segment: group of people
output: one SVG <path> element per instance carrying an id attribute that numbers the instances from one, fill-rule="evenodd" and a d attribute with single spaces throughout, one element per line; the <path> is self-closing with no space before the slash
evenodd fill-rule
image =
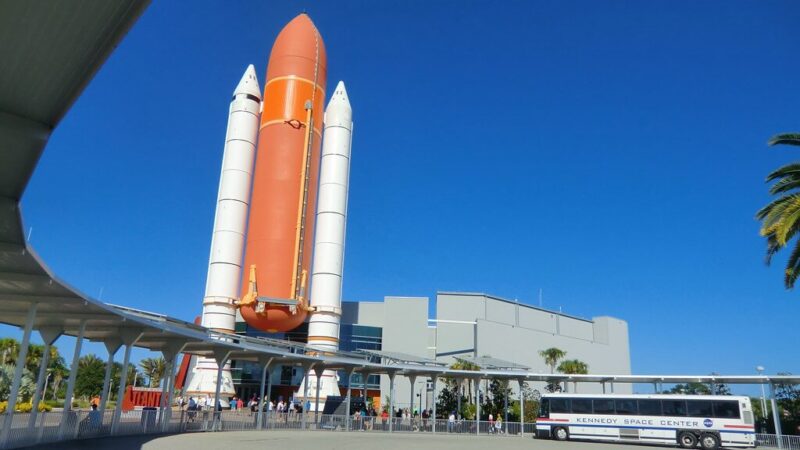
<path id="1" fill-rule="evenodd" d="M 396 426 L 407 426 L 413 431 L 425 431 L 429 429 L 429 421 L 432 417 L 432 410 L 426 409 L 420 414 L 418 410 L 411 410 L 407 408 L 396 408 L 390 416 L 388 409 L 384 408 L 380 414 L 380 425 L 382 430 L 387 431 L 389 428 L 389 423 L 390 417 L 395 419 Z M 376 426 L 378 415 L 371 402 L 364 407 L 356 410 L 353 414 L 354 428 L 362 430 L 372 430 Z"/>
<path id="2" fill-rule="evenodd" d="M 447 431 L 451 433 L 456 432 L 466 432 L 462 428 L 463 421 L 461 417 L 456 415 L 456 411 L 451 411 L 448 417 L 447 427 Z M 499 435 L 504 433 L 502 417 L 498 415 L 496 419 L 492 414 L 488 414 L 488 434 L 495 434 Z M 475 432 L 474 426 L 473 426 L 470 432 Z"/>

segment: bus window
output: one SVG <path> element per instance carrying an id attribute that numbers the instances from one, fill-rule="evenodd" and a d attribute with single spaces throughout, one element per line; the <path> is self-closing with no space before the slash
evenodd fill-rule
<path id="1" fill-rule="evenodd" d="M 658 416 L 662 415 L 661 404 L 661 400 L 638 400 L 639 415 L 654 416 Z"/>
<path id="2" fill-rule="evenodd" d="M 593 408 L 594 414 L 607 414 L 611 415 L 615 414 L 615 408 L 613 399 L 593 399 Z"/>
<path id="3" fill-rule="evenodd" d="M 637 415 L 638 410 L 636 400 L 632 399 L 616 399 L 615 401 L 616 413 L 622 415 Z"/>
<path id="4" fill-rule="evenodd" d="M 713 401 L 713 408 L 714 414 L 712 415 L 716 418 L 733 418 L 737 419 L 740 418 L 739 406 L 738 401 L 731 401 L 726 400 L 722 401 Z"/>
<path id="5" fill-rule="evenodd" d="M 687 411 L 689 417 L 712 417 L 712 405 L 711 401 L 703 400 L 687 400 Z"/>
<path id="6" fill-rule="evenodd" d="M 549 416 L 549 404 L 550 400 L 547 398 L 543 398 L 542 400 L 541 398 L 539 413 L 538 417 L 544 418 L 548 418 Z"/>
<path id="7" fill-rule="evenodd" d="M 679 417 L 686 416 L 687 413 L 686 408 L 686 402 L 683 400 L 662 400 L 663 411 L 663 415 L 668 416 L 677 416 Z"/>
<path id="8" fill-rule="evenodd" d="M 550 398 L 550 413 L 570 413 L 570 403 L 569 399 L 563 398 Z"/>
<path id="9" fill-rule="evenodd" d="M 572 399 L 571 404 L 571 412 L 575 414 L 592 414 L 592 399 Z"/>

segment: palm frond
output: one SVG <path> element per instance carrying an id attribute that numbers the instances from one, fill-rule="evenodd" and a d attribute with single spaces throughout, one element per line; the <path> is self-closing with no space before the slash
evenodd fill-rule
<path id="1" fill-rule="evenodd" d="M 756 217 L 757 219 L 766 222 L 762 225 L 762 229 L 766 228 L 774 222 L 775 217 L 779 217 L 782 212 L 795 198 L 800 197 L 800 194 L 789 194 L 774 200 L 769 204 L 757 212 Z"/>
<path id="2" fill-rule="evenodd" d="M 779 168 L 770 173 L 767 177 L 765 181 L 768 182 L 772 181 L 776 179 L 800 175 L 800 163 L 790 163 Z"/>
<path id="3" fill-rule="evenodd" d="M 790 177 L 785 177 L 780 180 L 771 187 L 769 191 L 770 195 L 776 195 L 790 191 L 795 189 L 800 188 L 800 171 L 798 174 Z"/>
<path id="4" fill-rule="evenodd" d="M 784 282 L 786 289 L 793 289 L 798 276 L 800 276 L 800 243 L 796 243 L 787 263 L 785 273 Z"/>
<path id="5" fill-rule="evenodd" d="M 769 139 L 768 144 L 771 146 L 784 144 L 787 145 L 791 145 L 800 146 L 800 133 L 782 133 L 776 135 Z"/>
<path id="6" fill-rule="evenodd" d="M 793 195 L 791 201 L 783 203 L 780 207 L 775 210 L 770 212 L 765 219 L 762 228 L 762 234 L 766 236 L 774 236 L 777 243 L 781 246 L 785 246 L 796 231 L 797 225 L 800 220 L 800 195 Z"/>

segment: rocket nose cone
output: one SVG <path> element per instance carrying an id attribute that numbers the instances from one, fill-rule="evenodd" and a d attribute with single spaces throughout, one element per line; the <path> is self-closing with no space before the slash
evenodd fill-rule
<path id="1" fill-rule="evenodd" d="M 352 120 L 352 109 L 344 83 L 340 80 L 331 96 L 325 112 L 325 122 L 329 125 L 342 125 L 350 128 Z"/>
<path id="2" fill-rule="evenodd" d="M 322 76 L 318 77 L 322 85 L 324 84 L 327 62 L 326 52 L 323 40 L 318 30 L 307 14 L 300 14 L 287 24 L 281 31 L 275 41 L 271 51 L 267 74 L 267 80 L 280 76 L 297 75 L 312 79 L 315 71 Z"/>
<path id="3" fill-rule="evenodd" d="M 342 106 L 346 106 L 349 110 L 351 107 L 348 95 L 343 81 L 339 81 L 333 93 L 329 102 L 328 107 L 335 106 L 339 107 Z"/>
<path id="4" fill-rule="evenodd" d="M 261 100 L 261 93 L 257 77 L 254 66 L 251 63 L 247 68 L 234 92 L 234 96 L 241 94 L 246 94 L 254 96 Z"/>

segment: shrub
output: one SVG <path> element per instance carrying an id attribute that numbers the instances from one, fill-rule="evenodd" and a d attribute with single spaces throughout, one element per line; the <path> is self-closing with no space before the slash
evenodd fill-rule
<path id="1" fill-rule="evenodd" d="M 32 409 L 32 404 L 30 403 L 20 403 L 16 405 L 16 410 L 17 412 L 26 413 L 30 413 Z"/>
<path id="2" fill-rule="evenodd" d="M 3 401 L 1 402 L 0 403 L 0 414 L 2 414 L 6 412 L 7 406 L 7 401 Z"/>

